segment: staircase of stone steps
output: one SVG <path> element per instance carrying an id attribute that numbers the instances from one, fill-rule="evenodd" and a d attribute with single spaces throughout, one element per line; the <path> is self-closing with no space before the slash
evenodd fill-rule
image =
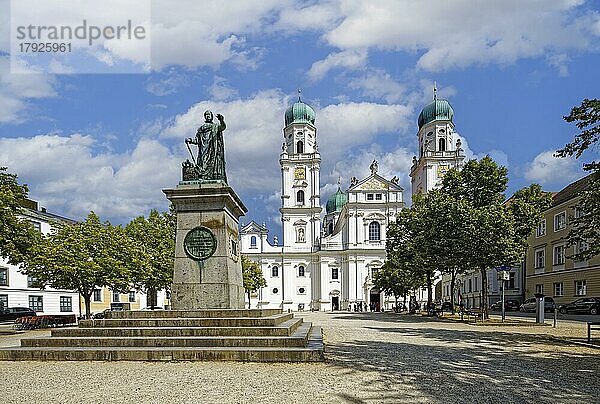
<path id="1" fill-rule="evenodd" d="M 81 321 L 77 328 L 62 328 L 52 329 L 50 337 L 21 339 L 21 347 L 0 348 L 0 360 L 92 360 L 113 361 L 117 360 L 158 361 L 227 361 L 289 362 L 324 361 L 322 333 L 320 327 L 315 327 L 290 313 L 283 313 L 281 309 L 262 309 L 258 310 L 138 311 L 110 312 L 106 319 Z"/>

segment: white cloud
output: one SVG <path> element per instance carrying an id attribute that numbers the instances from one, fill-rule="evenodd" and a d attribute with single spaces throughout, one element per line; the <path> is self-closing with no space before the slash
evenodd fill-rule
<path id="1" fill-rule="evenodd" d="M 487 63 L 510 64 L 519 59 L 544 55 L 548 56 L 574 50 L 591 49 L 598 50 L 597 40 L 600 15 L 593 11 L 586 11 L 583 0 L 544 1 L 499 0 L 477 1 L 459 0 L 455 1 L 399 2 L 392 0 L 375 2 L 340 1 L 340 16 L 342 22 L 324 32 L 324 38 L 331 45 L 343 51 L 373 48 L 385 50 L 412 52 L 423 52 L 417 64 L 420 68 L 431 71 L 438 71 Z"/>
<path id="2" fill-rule="evenodd" d="M 237 90 L 229 86 L 226 79 L 219 76 L 215 76 L 212 84 L 209 88 L 210 97 L 216 101 L 222 101 L 233 98 L 238 96 Z"/>
<path id="3" fill-rule="evenodd" d="M 542 185 L 563 185 L 574 181 L 583 176 L 582 165 L 576 159 L 571 157 L 563 158 L 554 157 L 555 151 L 545 151 L 537 155 L 529 164 L 524 174 L 527 180 L 538 182 Z"/>
<path id="4" fill-rule="evenodd" d="M 77 219 L 83 218 L 91 209 L 103 217 L 107 217 L 118 222 L 127 221 L 130 217 L 145 214 L 152 208 L 165 209 L 169 206 L 160 189 L 176 185 L 183 152 L 176 156 L 165 146 L 154 140 L 141 140 L 133 151 L 121 154 L 103 153 L 95 151 L 96 142 L 91 136 L 78 134 L 68 136 L 52 135 L 40 135 L 30 138 L 0 138 L 0 160 L 9 167 L 10 171 L 18 174 L 20 181 L 30 184 L 30 197 L 38 200 L 52 211 L 61 213 Z"/>
<path id="5" fill-rule="evenodd" d="M 325 59 L 314 62 L 307 74 L 311 80 L 320 80 L 332 69 L 342 67 L 353 69 L 357 69 L 365 66 L 367 59 L 367 52 L 363 49 L 353 49 L 329 54 Z"/>
<path id="6" fill-rule="evenodd" d="M 151 93 L 157 96 L 163 96 L 176 93 L 179 89 L 190 86 L 190 79 L 184 74 L 177 72 L 173 67 L 167 72 L 165 72 L 164 76 L 159 79 L 154 79 L 152 75 L 146 85 L 146 90 Z"/>
<path id="7" fill-rule="evenodd" d="M 412 111 L 409 107 L 399 104 L 381 104 L 365 102 L 361 103 L 344 103 L 327 106 L 317 111 L 318 143 L 322 154 L 333 160 L 341 158 L 345 152 L 355 146 L 371 144 L 378 135 L 386 134 L 390 136 L 395 136 L 399 139 L 406 129 L 411 128 L 412 124 L 409 120 Z"/>
<path id="8" fill-rule="evenodd" d="M 372 99 L 382 99 L 389 103 L 398 102 L 402 97 L 404 93 L 404 86 L 399 83 L 395 80 L 386 72 L 376 68 L 375 70 L 369 71 L 364 75 L 350 81 L 349 87 L 355 89 L 359 89 L 363 95 Z"/>
<path id="9" fill-rule="evenodd" d="M 25 120 L 29 105 L 29 100 L 38 99 L 57 96 L 54 89 L 55 81 L 54 76 L 42 74 L 38 74 L 23 62 L 19 63 L 19 69 L 27 73 L 21 74 L 10 74 L 10 63 L 7 57 L 0 56 L 0 122 L 19 122 Z"/>

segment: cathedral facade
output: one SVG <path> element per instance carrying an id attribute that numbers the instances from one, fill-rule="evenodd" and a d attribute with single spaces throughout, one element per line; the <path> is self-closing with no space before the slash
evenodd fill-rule
<path id="1" fill-rule="evenodd" d="M 241 252 L 261 267 L 267 286 L 260 289 L 253 298 L 252 307 L 268 307 L 298 310 L 343 310 L 361 305 L 379 307 L 384 304 L 384 297 L 372 283 L 373 273 L 381 267 L 385 259 L 386 230 L 403 206 L 403 189 L 399 186 L 397 177 L 386 179 L 379 175 L 376 160 L 371 164 L 369 176 L 360 180 L 353 176 L 349 189 L 343 192 L 340 187 L 327 201 L 323 213 L 320 196 L 320 167 L 321 159 L 317 144 L 317 129 L 315 125 L 315 111 L 300 99 L 285 112 L 284 142 L 279 158 L 282 182 L 281 199 L 282 241 L 268 242 L 268 229 L 254 222 L 244 225 L 240 232 L 240 244 Z"/>

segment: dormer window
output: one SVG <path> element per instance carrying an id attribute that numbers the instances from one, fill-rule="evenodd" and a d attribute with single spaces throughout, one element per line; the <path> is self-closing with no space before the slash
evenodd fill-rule
<path id="1" fill-rule="evenodd" d="M 304 153 L 303 141 L 298 141 L 296 144 L 296 152 L 299 154 Z"/>
<path id="2" fill-rule="evenodd" d="M 251 236 L 250 241 L 250 248 L 257 248 L 257 240 L 256 236 Z"/>

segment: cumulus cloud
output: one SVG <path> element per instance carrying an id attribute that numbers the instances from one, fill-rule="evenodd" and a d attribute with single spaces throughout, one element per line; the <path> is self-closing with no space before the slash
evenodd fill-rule
<path id="1" fill-rule="evenodd" d="M 417 64 L 419 68 L 430 71 L 439 71 L 487 63 L 510 64 L 522 58 L 547 56 L 550 64 L 556 65 L 556 59 L 563 59 L 559 64 L 559 72 L 564 73 L 565 52 L 587 49 L 598 50 L 597 39 L 599 35 L 600 15 L 586 7 L 583 0 L 543 1 L 497 0 L 478 2 L 463 0 L 455 1 L 401 2 L 389 0 L 374 2 L 357 2 L 341 1 L 337 4 L 339 19 L 328 19 L 328 25 L 323 30 L 324 39 L 345 54 L 351 50 L 375 48 L 386 51 L 417 52 L 421 54 Z M 334 7 L 329 3 L 322 5 L 319 11 L 313 10 L 318 15 L 327 15 Z M 322 61 L 325 67 L 332 65 L 335 59 Z"/>
<path id="2" fill-rule="evenodd" d="M 366 64 L 367 58 L 367 52 L 363 49 L 353 49 L 329 54 L 325 59 L 314 62 L 306 75 L 312 80 L 320 80 L 332 69 L 341 67 L 355 69 L 361 68 Z"/>
<path id="3" fill-rule="evenodd" d="M 360 90 L 363 96 L 373 99 L 379 100 L 383 100 L 389 103 L 398 102 L 404 94 L 405 89 L 404 86 L 392 78 L 390 74 L 380 69 L 374 69 L 350 81 L 349 86 L 351 88 Z"/>
<path id="4" fill-rule="evenodd" d="M 570 157 L 564 158 L 559 158 L 554 156 L 555 151 L 549 150 L 538 154 L 529 164 L 524 174 L 526 179 L 532 181 L 540 183 L 542 185 L 563 185 L 574 181 L 584 176 L 581 163 L 575 159 Z"/>
<path id="5" fill-rule="evenodd" d="M 154 140 L 141 140 L 132 151 L 121 154 L 115 154 L 95 151 L 96 141 L 92 136 L 81 134 L 65 135 L 40 135 L 29 138 L 0 138 L 0 160 L 9 167 L 9 170 L 18 174 L 21 182 L 28 183 L 30 188 L 30 197 L 38 200 L 54 212 L 60 212 L 76 219 L 84 217 L 91 210 L 116 222 L 123 222 L 134 216 L 147 213 L 151 208 L 166 209 L 169 204 L 159 190 L 177 183 L 183 151 L 177 156 L 165 146 Z"/>
<path id="6" fill-rule="evenodd" d="M 50 75 L 40 74 L 29 66 L 22 62 L 17 62 L 18 68 L 26 74 L 10 74 L 10 63 L 7 57 L 0 56 L 0 122 L 7 122 L 13 123 L 25 120 L 26 116 L 31 100 L 53 97 L 57 95 L 54 88 L 55 84 L 55 77 Z"/>

